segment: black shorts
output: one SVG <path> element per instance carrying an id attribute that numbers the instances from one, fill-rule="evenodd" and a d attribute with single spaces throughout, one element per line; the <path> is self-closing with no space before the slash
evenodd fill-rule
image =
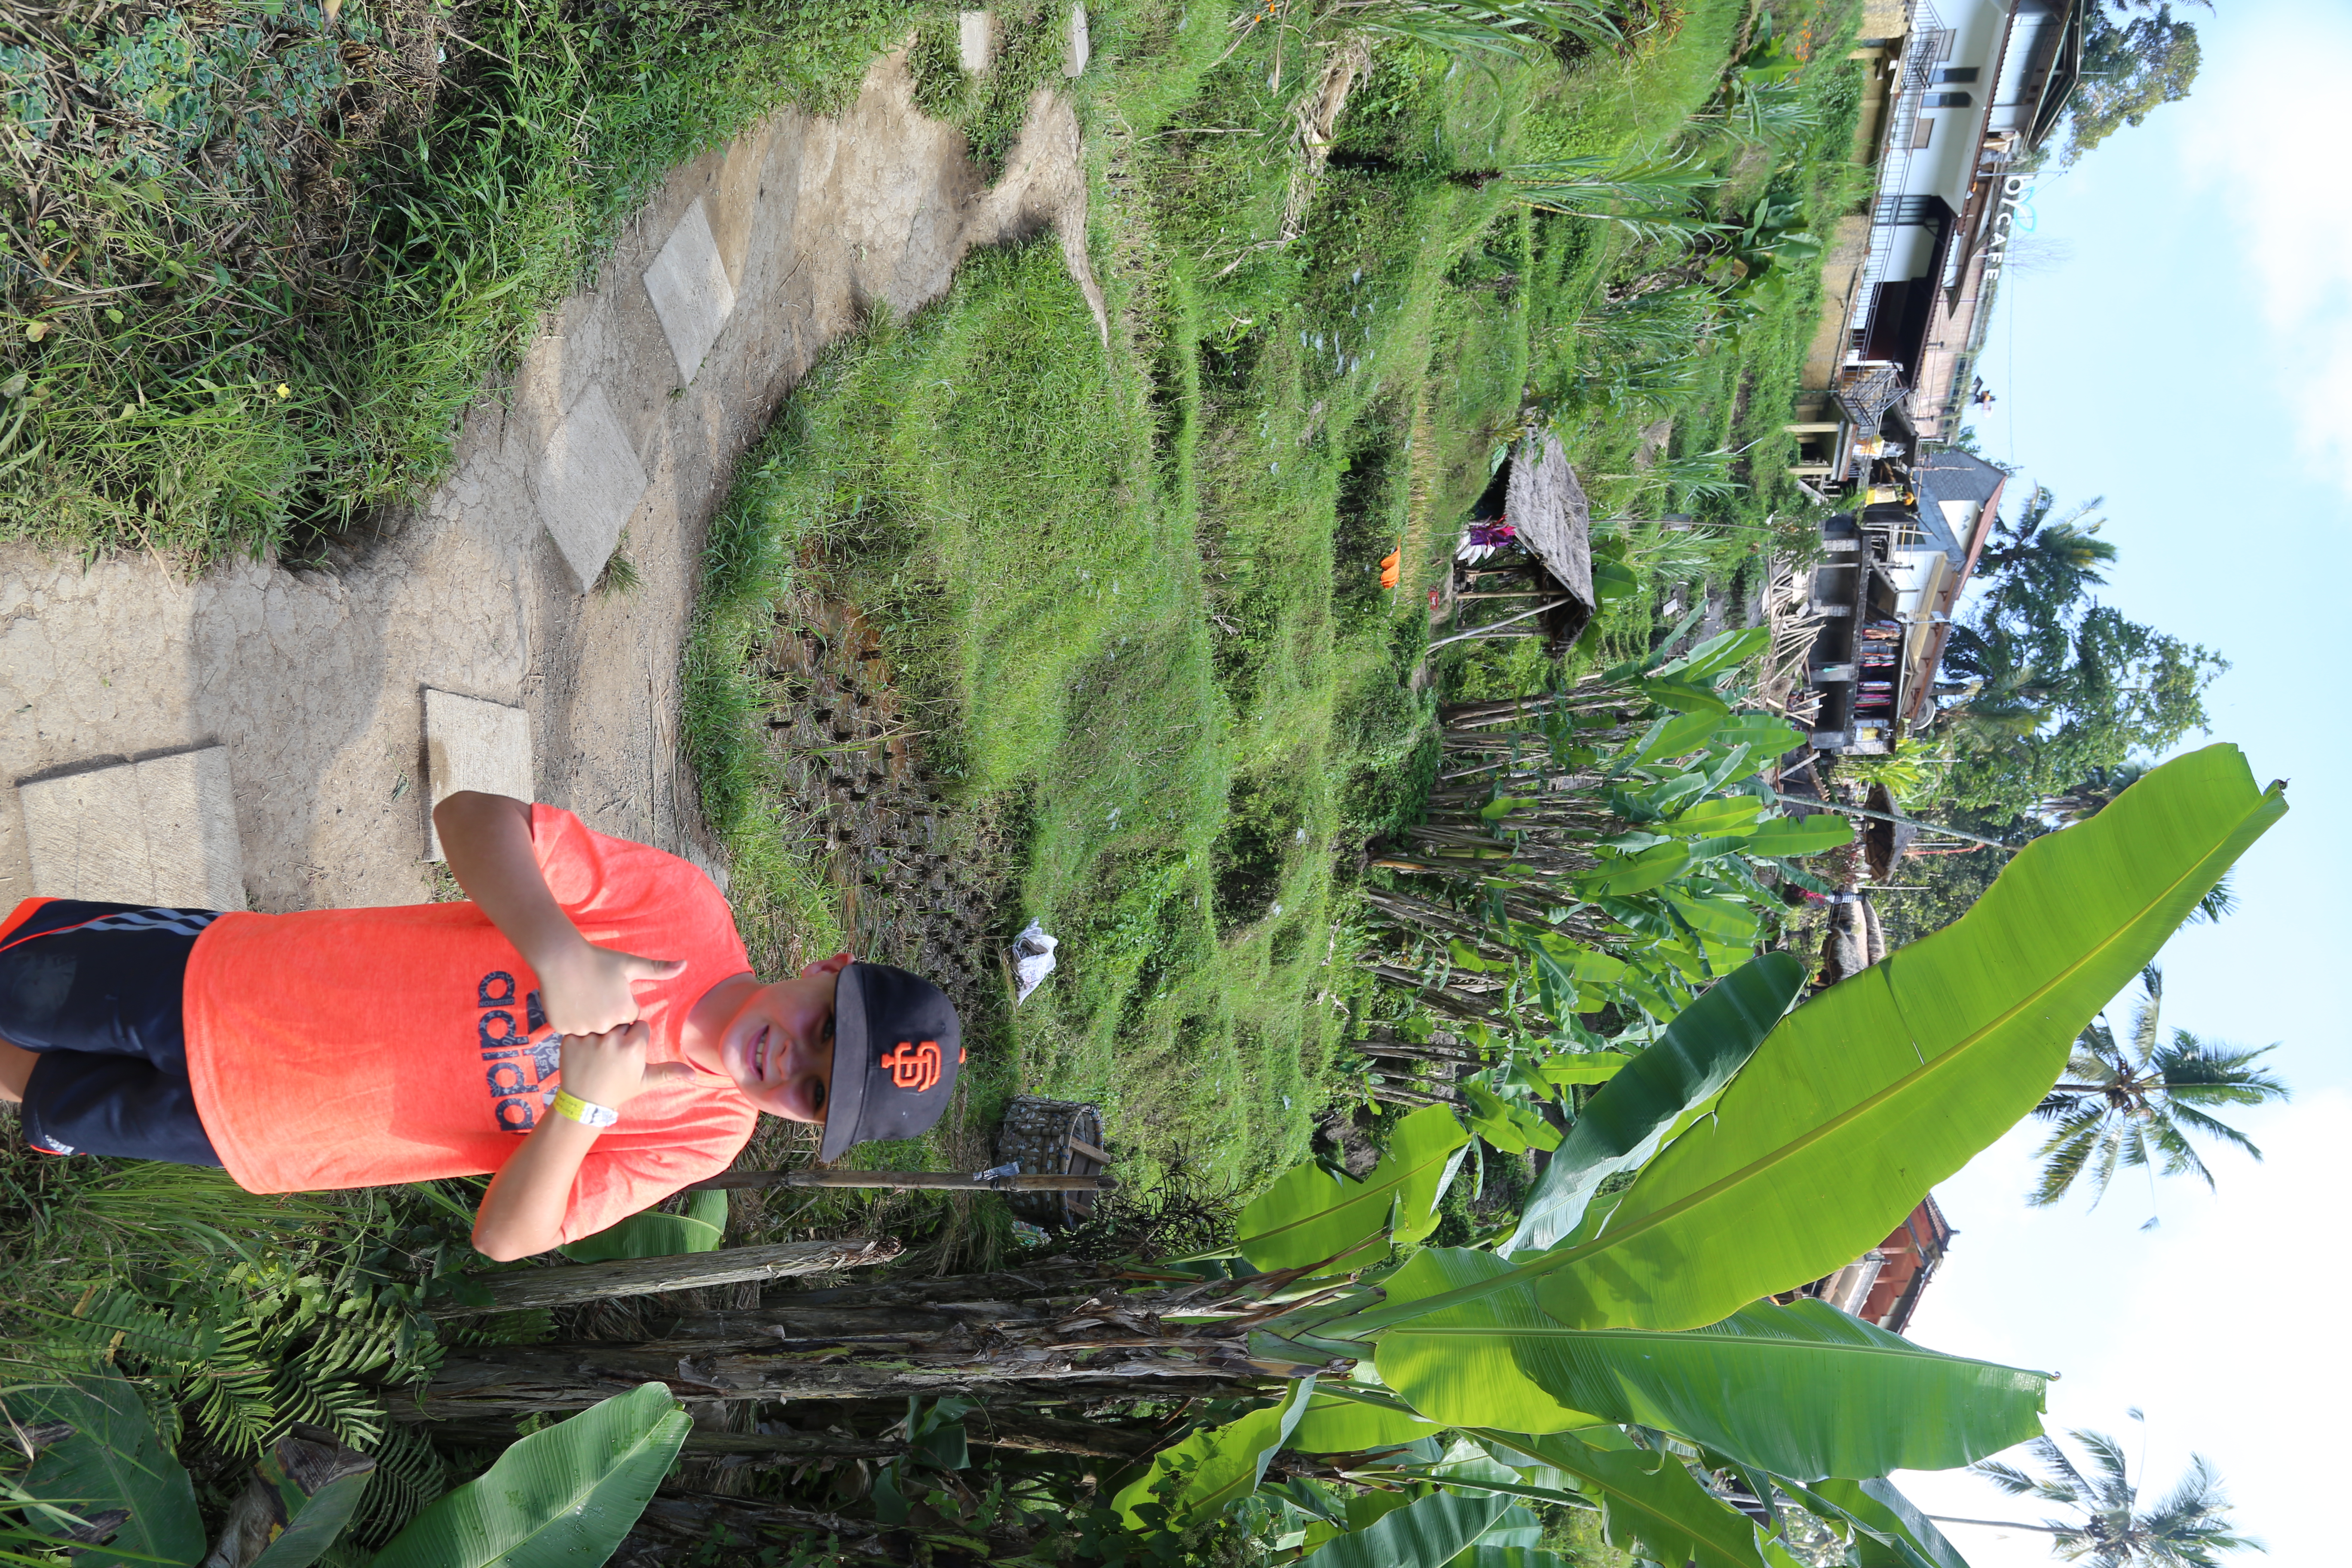
<path id="1" fill-rule="evenodd" d="M 31 1146 L 54 1154 L 83 1152 L 215 1166 L 221 1165 L 196 1113 L 186 1062 L 182 999 L 186 963 L 197 937 L 218 912 L 60 900 L 44 903 L 0 945 L 0 1038 L 38 1054 L 21 1108 L 24 1131 Z"/>

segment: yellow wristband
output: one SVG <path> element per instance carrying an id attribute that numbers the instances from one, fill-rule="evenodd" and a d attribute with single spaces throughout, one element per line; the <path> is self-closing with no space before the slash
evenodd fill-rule
<path id="1" fill-rule="evenodd" d="M 593 1128 L 601 1128 L 614 1125 L 619 1120 L 617 1111 L 611 1108 L 586 1101 L 567 1090 L 558 1089 L 551 1109 L 555 1113 Z"/>

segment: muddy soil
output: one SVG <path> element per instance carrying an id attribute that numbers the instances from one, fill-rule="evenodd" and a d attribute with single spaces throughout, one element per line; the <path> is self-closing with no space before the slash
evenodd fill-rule
<path id="1" fill-rule="evenodd" d="M 920 973 L 945 989 L 968 1025 L 1002 1015 L 1008 978 L 999 959 L 1013 933 L 1002 928 L 1013 884 L 1014 857 L 997 819 L 982 812 L 950 806 L 942 783 L 923 766 L 923 733 L 891 684 L 879 638 L 854 611 L 835 602 L 807 600 L 785 606 L 763 660 L 772 699 L 767 731 L 769 752 L 801 836 L 823 850 L 842 900 L 853 947 L 860 955 Z"/>
<path id="2" fill-rule="evenodd" d="M 0 548 L 0 763 L 14 782 L 217 742 L 228 747 L 249 906 L 270 910 L 429 899 L 421 692 L 429 687 L 525 708 L 530 720 L 537 797 L 577 811 L 592 826 L 709 861 L 678 743 L 679 667 L 708 522 L 724 498 L 732 467 L 814 359 L 880 302 L 906 313 L 943 293 L 966 250 L 1055 227 L 1080 288 L 1102 310 L 1084 254 L 1085 186 L 1075 115 L 1043 91 L 996 186 L 985 188 L 959 132 L 918 113 L 903 58 L 877 62 L 852 109 L 835 120 L 787 111 L 675 172 L 586 288 L 551 313 L 510 384 L 484 395 L 457 436 L 457 469 L 423 506 L 312 571 L 246 562 L 189 579 L 167 563 L 131 554 L 83 565 Z M 640 583 L 627 593 L 585 595 L 541 526 L 530 475 L 549 433 L 593 379 L 605 389 L 651 482 L 623 542 Z M 683 388 L 641 276 L 684 212 L 704 200 L 738 302 L 709 357 Z M 853 853 L 888 887 L 935 875 L 912 797 Z M 0 810 L 0 907 L 33 889 L 20 810 Z M 927 886 L 951 910 L 965 894 Z"/>

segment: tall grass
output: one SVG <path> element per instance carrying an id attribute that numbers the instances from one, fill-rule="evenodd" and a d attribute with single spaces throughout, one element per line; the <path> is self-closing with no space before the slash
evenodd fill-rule
<path id="1" fill-rule="evenodd" d="M 104 113 L 53 116 L 24 128 L 24 92 L 0 92 L 0 152 L 17 166 L 0 184 L 0 534 L 68 550 L 149 547 L 194 562 L 268 551 L 419 495 L 446 468 L 456 420 L 509 364 L 540 313 L 586 277 L 614 234 L 667 170 L 782 104 L 835 104 L 916 13 L 912 0 L 782 0 L 472 9 L 459 36 L 441 11 L 350 0 L 331 25 L 313 4 L 233 3 L 207 13 L 102 11 L 90 23 L 7 21 L 9 82 L 36 68 L 52 106 L 98 99 Z M 437 81 L 407 68 L 420 52 L 446 57 Z M 190 121 L 220 135 L 182 147 Z"/>

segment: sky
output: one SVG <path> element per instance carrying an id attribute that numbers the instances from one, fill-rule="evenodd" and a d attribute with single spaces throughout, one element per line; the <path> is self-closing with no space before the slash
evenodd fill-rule
<path id="1" fill-rule="evenodd" d="M 2352 870 L 2343 826 L 2352 815 L 2352 730 L 2337 684 L 2352 577 L 2352 7 L 2336 0 L 2221 0 L 2214 15 L 2192 10 L 2205 54 L 2193 92 L 2034 187 L 2020 266 L 2006 276 L 1979 373 L 2000 400 L 1977 424 L 1985 451 L 2071 503 L 2101 495 L 2120 559 L 2103 596 L 2129 615 L 2222 653 L 2234 666 L 2210 691 L 2212 736 L 2244 749 L 2259 781 L 2287 778 L 2290 813 L 2239 865 L 2237 915 L 2179 933 L 2164 952 L 2166 1022 L 2242 1045 L 2279 1044 L 2269 1061 L 2296 1089 L 2293 1104 L 2237 1114 L 2267 1159 L 2210 1153 L 2218 1193 L 2191 1179 L 2120 1174 L 2103 1205 L 2028 1209 L 2034 1130 L 2020 1129 L 1937 1190 L 1958 1237 L 1911 1325 L 1912 1338 L 1938 1350 L 2055 1372 L 2047 1425 L 2113 1432 L 2146 1466 L 2147 1499 L 2169 1488 L 2194 1451 L 2213 1460 L 2248 1529 L 2281 1564 L 2347 1563 L 2337 1449 L 2352 1389 L 2344 1204 L 2352 1194 L 2352 1071 L 2341 993 Z M 1906 1490 L 1936 1513 L 2036 1521 L 2043 1512 L 1961 1472 L 1899 1478 Z M 1948 1526 L 1975 1568 L 2036 1568 L 2050 1562 L 2046 1536 Z"/>

